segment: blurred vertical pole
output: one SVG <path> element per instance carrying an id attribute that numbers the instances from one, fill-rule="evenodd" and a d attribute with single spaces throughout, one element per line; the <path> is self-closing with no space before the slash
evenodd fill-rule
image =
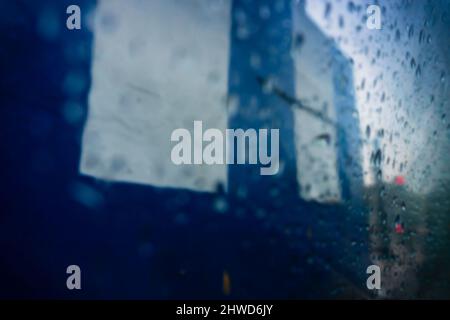
<path id="1" fill-rule="evenodd" d="M 231 20 L 232 18 L 229 76 L 229 128 L 256 129 L 264 128 L 271 129 L 279 129 L 280 148 L 279 152 L 280 166 L 278 174 L 271 176 L 260 176 L 260 165 L 239 165 L 229 166 L 229 188 L 230 194 L 245 192 L 247 198 L 256 198 L 260 205 L 285 201 L 286 197 L 298 195 L 296 176 L 296 170 L 294 136 L 293 128 L 294 124 L 291 107 L 270 91 L 272 84 L 294 97 L 294 68 L 290 52 L 291 48 L 292 28 L 292 5 L 290 0 L 234 0 L 232 4 Z"/>

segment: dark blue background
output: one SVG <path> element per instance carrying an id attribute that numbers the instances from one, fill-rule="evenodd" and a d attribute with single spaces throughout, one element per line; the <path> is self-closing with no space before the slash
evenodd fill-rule
<path id="1" fill-rule="evenodd" d="M 225 269 L 231 277 L 231 298 L 289 298 L 336 297 L 342 294 L 340 280 L 345 279 L 364 291 L 367 251 L 365 219 L 363 215 L 353 216 L 342 206 L 324 206 L 302 201 L 297 195 L 298 190 L 284 191 L 275 202 L 264 201 L 266 189 L 256 190 L 245 199 L 220 193 L 208 194 L 127 184 L 101 182 L 79 175 L 80 142 L 85 118 L 75 124 L 67 123 L 61 108 L 67 100 L 77 100 L 87 110 L 91 59 L 92 35 L 87 27 L 78 32 L 65 29 L 66 7 L 74 1 L 0 1 L 0 182 L 0 298 L 225 298 L 222 288 L 222 275 Z M 59 14 L 59 33 L 53 38 L 43 38 L 37 27 L 40 15 L 48 7 Z M 63 90 L 66 74 L 74 69 L 88 80 L 75 99 Z M 95 189 L 101 200 L 94 208 L 84 205 L 73 196 L 73 187 L 80 184 Z M 66 267 L 72 264 L 80 265 L 82 272 L 82 291 L 66 290 Z M 214 209 L 216 201 L 223 198 L 228 201 L 228 209 L 223 214 Z M 96 2 L 78 0 L 84 16 Z M 256 215 L 262 207 L 265 216 Z M 293 178 L 296 172 L 288 172 Z"/>

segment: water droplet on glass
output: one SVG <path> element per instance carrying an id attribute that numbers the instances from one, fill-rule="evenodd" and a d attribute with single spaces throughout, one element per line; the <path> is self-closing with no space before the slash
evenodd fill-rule
<path id="1" fill-rule="evenodd" d="M 220 213 L 224 213 L 227 211 L 228 207 L 228 205 L 226 199 L 223 197 L 218 197 L 214 202 L 214 208 L 216 212 Z"/>
<path id="2" fill-rule="evenodd" d="M 416 69 L 416 72 L 415 73 L 416 77 L 420 77 L 421 75 L 421 67 L 419 64 Z"/>
<path id="3" fill-rule="evenodd" d="M 415 26 L 412 25 L 408 26 L 408 37 L 411 39 L 413 37 L 414 33 L 414 27 Z"/>
<path id="4" fill-rule="evenodd" d="M 397 42 L 401 40 L 401 36 L 400 31 L 401 30 L 397 29 L 395 35 L 395 41 L 397 41 Z"/>

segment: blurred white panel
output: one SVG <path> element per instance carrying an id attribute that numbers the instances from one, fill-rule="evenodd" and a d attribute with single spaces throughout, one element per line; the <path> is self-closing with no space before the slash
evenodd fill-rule
<path id="1" fill-rule="evenodd" d="M 213 128 L 225 130 L 227 124 L 226 101 L 229 52 L 230 1 L 193 0 L 189 1 L 163 0 L 142 1 L 138 0 L 99 0 L 94 22 L 94 55 L 92 67 L 92 83 L 89 99 L 89 113 L 84 132 L 80 168 L 81 173 L 106 180 L 148 184 L 161 187 L 185 188 L 200 191 L 214 191 L 218 183 L 226 184 L 226 165 L 173 165 L 170 156 L 171 150 L 175 143 L 170 141 L 172 130 L 179 128 L 187 128 L 193 136 L 193 120 L 202 120 L 204 129 Z"/>
<path id="2" fill-rule="evenodd" d="M 330 202 L 339 201 L 341 196 L 337 168 L 336 139 L 336 128 L 333 126 L 302 110 L 294 109 L 295 133 L 297 157 L 297 172 L 302 198 L 322 202 Z M 294 45 L 293 56 L 295 68 L 296 96 L 309 107 L 321 113 L 330 119 L 335 120 L 334 108 L 333 68 L 331 68 L 333 53 L 332 48 L 333 42 L 329 40 L 309 18 L 301 5 L 294 6 L 294 24 L 293 37 Z"/>

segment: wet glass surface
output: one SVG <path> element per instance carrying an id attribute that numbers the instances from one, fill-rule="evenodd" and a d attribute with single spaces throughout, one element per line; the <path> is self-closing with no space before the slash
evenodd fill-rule
<path id="1" fill-rule="evenodd" d="M 442 0 L 378 1 L 373 8 L 369 1 L 237 0 L 147 0 L 80 0 L 80 29 L 69 29 L 67 7 L 75 1 L 14 1 L 0 1 L 0 131 L 1 147 L 0 273 L 7 276 L 0 287 L 1 298 L 74 298 L 74 292 L 66 289 L 67 266 L 78 265 L 83 273 L 83 289 L 76 298 L 146 298 L 150 299 L 247 298 L 351 298 L 355 299 L 400 298 L 450 298 L 450 202 L 450 167 L 447 155 L 450 148 L 450 2 Z M 381 288 L 369 289 L 367 268 L 373 264 L 381 268 Z M 228 137 L 229 133 L 246 133 L 241 142 Z M 179 142 L 189 141 L 188 148 L 176 149 Z M 233 163 L 227 162 L 232 149 Z"/>

